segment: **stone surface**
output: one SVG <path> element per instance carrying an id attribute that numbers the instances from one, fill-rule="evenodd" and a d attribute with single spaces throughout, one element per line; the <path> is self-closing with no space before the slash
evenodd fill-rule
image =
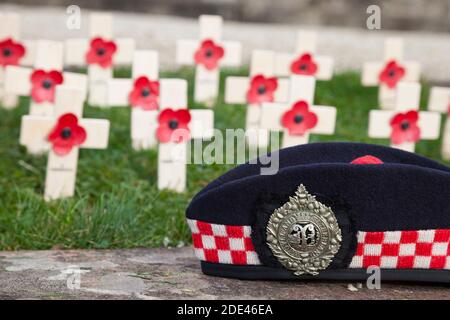
<path id="1" fill-rule="evenodd" d="M 370 290 L 356 283 L 326 282 L 286 282 L 264 281 L 244 281 L 206 276 L 201 273 L 199 263 L 194 257 L 191 248 L 172 249 L 93 250 L 39 251 L 0 252 L 0 299 L 372 299 L 450 299 L 450 288 L 446 286 L 381 283 L 381 290 Z"/>
<path id="2" fill-rule="evenodd" d="M 381 59 L 383 42 L 386 36 L 399 36 L 405 38 L 405 58 L 421 62 L 423 67 L 423 77 L 431 81 L 450 83 L 450 38 L 448 33 L 414 32 L 356 29 L 320 26 L 315 27 L 296 24 L 278 24 L 242 23 L 225 21 L 224 39 L 242 41 L 244 51 L 244 60 L 247 64 L 251 51 L 255 49 L 269 49 L 285 52 L 294 51 L 296 32 L 298 28 L 315 30 L 319 32 L 318 53 L 333 56 L 335 60 L 335 68 L 336 72 L 348 70 L 361 70 L 363 62 Z M 160 53 L 160 58 L 163 69 L 173 68 L 175 57 L 175 44 L 177 39 L 188 38 L 195 38 L 198 33 L 197 19 L 193 19 L 158 15 L 114 12 L 116 35 L 122 37 L 135 37 L 139 49 L 157 49 Z M 65 26 L 68 16 L 63 8 L 49 7 L 34 7 L 10 5 L 0 5 L 0 11 L 5 10 L 15 11 L 21 13 L 23 17 L 23 39 L 30 39 L 44 38 L 58 40 L 83 37 L 87 36 L 87 16 L 88 10 L 82 9 L 81 30 L 70 30 Z"/>

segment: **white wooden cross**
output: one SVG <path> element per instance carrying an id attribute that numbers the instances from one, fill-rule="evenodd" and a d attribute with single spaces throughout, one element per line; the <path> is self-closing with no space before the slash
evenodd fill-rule
<path id="1" fill-rule="evenodd" d="M 158 52 L 150 50 L 135 50 L 132 68 L 132 79 L 110 79 L 108 82 L 108 106 L 123 106 L 130 105 L 132 114 L 131 119 L 131 137 L 134 150 L 142 150 L 156 147 L 157 141 L 154 132 L 157 125 L 156 119 L 152 122 L 148 121 L 153 117 L 149 116 L 152 110 L 159 109 L 159 73 Z M 146 82 L 152 82 L 152 88 L 147 85 L 141 88 L 136 81 L 142 77 L 146 78 Z M 143 104 L 139 99 L 135 99 L 137 92 L 144 99 L 148 102 Z M 153 135 L 148 133 L 153 131 Z M 157 91 L 154 90 L 156 85 Z M 148 101 L 151 101 L 150 105 Z"/>
<path id="2" fill-rule="evenodd" d="M 189 141 L 184 141 L 179 143 L 175 142 L 161 142 L 160 140 L 158 154 L 158 189 L 169 189 L 178 192 L 183 192 L 186 187 L 186 175 Z M 213 110 L 193 110 L 189 110 L 191 116 L 191 120 L 188 125 L 190 133 L 190 139 L 207 139 L 213 137 L 214 115 Z M 172 87 L 172 91 L 163 87 L 161 93 L 161 110 L 160 114 L 169 108 L 176 109 L 187 109 L 187 83 L 182 84 L 179 80 L 168 83 Z M 175 92 L 181 93 L 178 96 Z"/>
<path id="3" fill-rule="evenodd" d="M 246 132 L 251 133 L 246 135 L 247 141 L 250 147 L 263 147 L 267 145 L 268 141 L 268 131 L 260 129 L 261 108 L 262 102 L 286 102 L 289 90 L 289 82 L 287 78 L 280 79 L 274 78 L 275 54 L 273 51 L 263 50 L 254 50 L 251 55 L 250 70 L 249 77 L 231 76 L 226 78 L 225 89 L 225 102 L 228 104 L 243 104 L 247 103 L 246 116 Z M 265 82 L 276 80 L 277 85 L 276 89 L 268 88 Z"/>
<path id="4" fill-rule="evenodd" d="M 283 135 L 282 148 L 296 145 L 308 143 L 310 134 L 321 134 L 330 135 L 334 133 L 336 120 L 336 108 L 331 106 L 313 105 L 315 89 L 315 78 L 311 76 L 301 76 L 295 75 L 290 77 L 290 83 L 289 98 L 287 103 L 264 103 L 262 107 L 261 127 L 274 131 L 282 131 Z"/>
<path id="5" fill-rule="evenodd" d="M 299 30 L 297 34 L 297 41 L 296 48 L 294 53 L 277 53 L 275 60 L 275 75 L 282 77 L 288 76 L 292 74 L 305 75 L 310 75 L 319 80 L 329 80 L 332 78 L 333 74 L 334 61 L 332 57 L 319 55 L 316 54 L 317 40 L 317 35 L 315 32 Z"/>
<path id="6" fill-rule="evenodd" d="M 194 92 L 194 101 L 204 103 L 211 107 L 218 95 L 219 90 L 220 72 L 220 67 L 228 66 L 233 67 L 240 66 L 241 62 L 241 43 L 232 41 L 222 41 L 222 31 L 223 19 L 219 16 L 203 15 L 199 17 L 199 25 L 200 31 L 199 40 L 178 40 L 176 51 L 176 62 L 181 65 L 191 65 L 196 64 Z M 213 45 L 217 50 L 213 50 L 206 46 L 204 51 L 202 47 L 209 43 L 208 41 L 212 41 Z M 218 47 L 222 48 L 222 57 L 220 56 Z M 211 65 L 206 65 L 212 61 Z M 198 62 L 203 60 L 205 63 Z"/>
<path id="7" fill-rule="evenodd" d="M 438 112 L 448 116 L 447 117 L 443 131 L 442 144 L 442 157 L 446 160 L 450 160 L 450 88 L 440 87 L 432 87 L 428 103 L 428 110 Z"/>
<path id="8" fill-rule="evenodd" d="M 383 61 L 365 63 L 363 67 L 362 78 L 362 84 L 365 86 L 379 86 L 378 98 L 380 107 L 383 109 L 395 109 L 396 99 L 397 85 L 399 81 L 418 82 L 420 77 L 421 67 L 419 63 L 414 61 L 404 61 L 404 44 L 402 38 L 386 38 L 384 46 L 384 54 Z"/>
<path id="9" fill-rule="evenodd" d="M 36 53 L 34 69 L 25 67 L 15 66 L 8 66 L 5 70 L 5 84 L 4 88 L 6 93 L 21 96 L 30 96 L 31 98 L 29 114 L 35 116 L 53 116 L 55 109 L 55 88 L 63 84 L 69 86 L 81 89 L 83 101 L 85 101 L 87 93 L 87 75 L 69 72 L 62 72 L 63 62 L 63 44 L 59 42 L 40 40 L 36 41 Z M 33 83 L 32 78 L 33 74 L 41 71 L 49 73 L 52 72 L 57 72 L 61 74 L 63 79 L 62 83 L 58 84 L 50 79 L 46 79 Z M 30 154 L 40 154 L 47 151 L 47 145 L 44 143 L 35 143 L 26 147 Z M 36 101 L 33 92 L 36 90 L 51 92 L 48 95 L 49 98 L 42 101 Z"/>
<path id="10" fill-rule="evenodd" d="M 45 188 L 45 198 L 47 201 L 66 197 L 70 197 L 74 195 L 79 148 L 102 149 L 107 148 L 109 136 L 109 128 L 110 124 L 108 120 L 96 119 L 82 119 L 82 114 L 84 101 L 83 96 L 83 91 L 73 87 L 59 86 L 56 90 L 56 108 L 54 116 L 41 116 L 27 115 L 22 118 L 22 123 L 20 135 L 20 143 L 27 146 L 36 143 L 40 144 L 44 142 L 48 144 L 50 148 L 47 165 Z M 76 121 L 69 123 L 69 119 Z"/>
<path id="11" fill-rule="evenodd" d="M 419 111 L 421 85 L 419 83 L 409 82 L 398 82 L 397 87 L 395 110 L 371 110 L 369 116 L 369 126 L 368 133 L 370 138 L 390 138 L 392 147 L 398 148 L 406 151 L 415 152 L 415 143 L 421 140 L 435 140 L 439 138 L 441 117 L 439 113 L 435 112 L 431 112 Z"/>
<path id="12" fill-rule="evenodd" d="M 18 60 L 18 65 L 29 65 L 33 59 L 33 55 L 34 51 L 33 42 L 29 41 L 25 42 L 20 42 L 20 16 L 15 13 L 0 13 L 0 44 L 6 45 L 7 41 L 12 41 L 15 46 L 22 46 L 25 50 L 23 55 Z M 4 92 L 4 78 L 5 66 L 10 64 L 0 64 L 0 104 L 3 108 L 10 109 L 16 107 L 18 103 L 18 96 L 14 94 Z M 10 56 L 18 53 L 6 46 L 2 46 L 0 54 Z"/>
<path id="13" fill-rule="evenodd" d="M 178 192 L 184 192 L 186 185 L 186 167 L 188 152 L 189 141 L 185 141 L 178 143 L 169 141 L 167 142 L 159 142 L 158 161 L 158 189 L 169 189 Z M 161 88 L 160 95 L 160 110 L 143 111 L 139 113 L 132 113 L 133 120 L 136 125 L 146 131 L 146 137 L 157 135 L 158 128 L 163 125 L 158 120 L 159 115 L 166 110 L 170 109 L 174 110 L 187 109 L 187 81 L 182 79 L 163 79 L 160 83 Z M 202 139 L 211 138 L 214 118 L 213 110 L 189 110 L 191 116 L 191 120 L 188 125 L 190 133 L 190 139 Z"/>
<path id="14" fill-rule="evenodd" d="M 32 91 L 34 87 L 31 78 L 34 71 L 41 70 L 46 72 L 57 71 L 61 73 L 63 78 L 62 84 L 77 87 L 81 89 L 84 97 L 86 96 L 87 86 L 87 79 L 86 75 L 70 72 L 62 72 L 63 68 L 63 44 L 59 42 L 43 40 L 36 41 L 36 49 L 34 68 L 29 68 L 17 66 L 7 66 L 5 70 L 5 84 L 4 88 L 6 93 L 22 96 L 32 96 Z M 29 114 L 34 115 L 52 115 L 54 110 L 54 102 L 50 101 L 35 101 L 32 97 L 31 101 Z M 45 80 L 41 85 L 49 90 L 54 89 L 59 84 L 50 83 L 48 88 L 43 86 L 48 83 Z"/>
<path id="15" fill-rule="evenodd" d="M 68 39 L 65 43 L 65 65 L 70 66 L 84 66 L 88 65 L 89 87 L 89 104 L 103 107 L 107 105 L 107 81 L 113 77 L 113 67 L 119 65 L 131 65 L 133 58 L 133 53 L 135 49 L 135 40 L 131 38 L 120 38 L 114 39 L 113 32 L 113 16 L 108 13 L 101 13 L 98 12 L 89 14 L 89 39 Z M 102 66 L 97 63 L 92 63 L 88 64 L 87 59 L 87 54 L 91 49 L 92 39 L 100 38 L 103 41 L 108 42 L 113 41 L 117 49 L 112 56 L 112 64 L 106 66 Z M 95 49 L 98 55 L 101 56 L 105 54 L 105 50 L 103 47 Z"/>

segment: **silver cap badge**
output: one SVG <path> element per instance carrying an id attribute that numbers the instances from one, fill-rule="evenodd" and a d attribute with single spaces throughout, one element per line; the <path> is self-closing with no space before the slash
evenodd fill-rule
<path id="1" fill-rule="evenodd" d="M 267 242 L 274 255 L 282 265 L 291 270 L 293 270 L 295 275 L 301 275 L 305 274 L 316 275 L 322 270 L 328 267 L 335 255 L 339 250 L 342 239 L 341 232 L 335 216 L 332 210 L 328 207 L 316 200 L 315 197 L 309 194 L 304 186 L 300 185 L 295 194 L 289 201 L 272 213 L 267 226 Z"/>

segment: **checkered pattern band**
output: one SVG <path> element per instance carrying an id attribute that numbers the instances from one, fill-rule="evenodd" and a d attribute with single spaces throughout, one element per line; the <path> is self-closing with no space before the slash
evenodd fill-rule
<path id="1" fill-rule="evenodd" d="M 450 269 L 450 247 L 449 243 L 450 235 L 450 229 L 440 229 L 436 230 L 402 231 L 374 232 L 359 232 L 357 251 L 349 267 L 352 268 L 366 268 L 370 266 L 377 266 L 388 269 Z"/>
<path id="2" fill-rule="evenodd" d="M 261 264 L 255 251 L 250 237 L 251 233 L 251 226 L 229 226 L 216 224 L 212 224 L 200 221 L 187 219 L 187 221 L 192 233 L 195 254 L 200 260 L 210 262 L 226 264 L 249 265 L 257 265 Z"/>
<path id="3" fill-rule="evenodd" d="M 445 269 L 450 270 L 450 229 L 439 229 L 437 230 L 402 231 L 370 232 L 358 232 L 358 246 L 349 268 L 367 268 L 371 266 L 377 266 L 387 269 Z M 192 233 L 195 255 L 201 260 L 216 263 L 244 265 L 261 265 L 251 240 L 251 226 L 228 226 L 187 219 L 187 221 Z"/>

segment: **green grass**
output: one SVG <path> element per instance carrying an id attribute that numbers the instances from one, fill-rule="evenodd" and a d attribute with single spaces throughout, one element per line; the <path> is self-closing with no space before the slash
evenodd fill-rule
<path id="1" fill-rule="evenodd" d="M 43 199 L 46 160 L 45 156 L 38 157 L 30 156 L 18 143 L 21 116 L 28 112 L 29 99 L 22 99 L 19 108 L 9 111 L 0 108 L 0 250 L 66 248 L 120 248 L 164 246 L 178 246 L 190 242 L 190 234 L 184 220 L 184 210 L 193 195 L 208 183 L 230 169 L 231 165 L 188 165 L 188 185 L 186 193 L 178 194 L 167 191 L 158 191 L 156 187 L 157 157 L 156 151 L 132 151 L 129 130 L 130 108 L 97 109 L 87 106 L 84 113 L 85 117 L 106 118 L 112 122 L 109 148 L 105 150 L 81 150 L 80 154 L 76 190 L 76 195 L 72 198 L 46 203 Z M 388 145 L 388 140 L 372 140 L 367 137 L 368 111 L 377 106 L 377 88 L 363 88 L 360 84 L 359 74 L 354 73 L 337 74 L 330 82 L 317 82 L 315 103 L 338 107 L 337 127 L 335 136 L 312 136 L 311 141 L 354 141 L 378 143 Z M 215 111 L 215 126 L 220 129 L 231 128 L 244 128 L 246 107 L 223 104 L 223 87 L 221 93 Z M 440 160 L 440 141 L 418 143 L 417 153 Z M 193 84 L 193 69 L 183 69 L 176 73 L 166 73 L 161 76 L 186 78 Z M 422 94 L 421 106 L 425 106 L 429 88 L 425 85 Z M 226 71 L 222 75 L 222 84 L 225 77 L 231 74 L 246 74 L 246 69 L 235 72 Z M 204 107 L 191 102 L 191 108 Z M 119 76 L 127 76 L 129 72 L 121 71 Z M 190 86 L 190 97 L 192 97 L 192 86 Z"/>

